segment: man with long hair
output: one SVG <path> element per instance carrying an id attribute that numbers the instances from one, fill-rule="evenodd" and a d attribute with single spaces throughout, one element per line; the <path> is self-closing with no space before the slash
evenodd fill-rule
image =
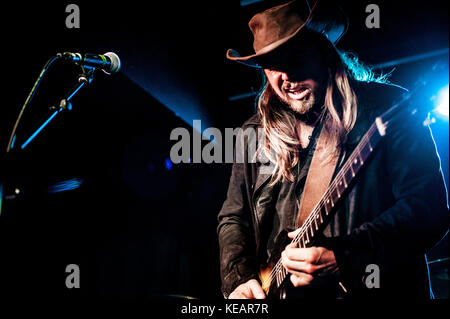
<path id="1" fill-rule="evenodd" d="M 242 56 L 232 49 L 227 52 L 227 58 L 263 70 L 264 83 L 257 100 L 257 113 L 243 125 L 243 129 L 251 128 L 263 130 L 265 139 L 257 143 L 273 168 L 270 174 L 260 174 L 263 162 L 234 162 L 226 200 L 219 214 L 218 234 L 220 247 L 222 290 L 226 298 L 266 298 L 259 273 L 260 269 L 270 258 L 284 230 L 289 230 L 288 237 L 293 240 L 298 233 L 299 212 L 310 169 L 321 139 L 321 158 L 324 168 L 335 158 L 337 172 L 374 120 L 405 90 L 398 86 L 387 83 L 386 77 L 377 77 L 353 56 L 339 52 L 334 46 L 346 29 L 346 20 L 341 11 L 330 2 L 297 0 L 286 3 L 257 14 L 250 20 L 249 25 L 254 37 L 254 54 Z M 354 186 L 313 246 L 301 247 L 292 243 L 285 247 L 280 257 L 294 291 L 302 291 L 297 295 L 307 298 L 368 297 L 399 297 L 430 298 L 430 293 L 425 253 L 443 237 L 448 227 L 448 209 L 446 205 L 446 192 L 435 147 L 428 128 L 411 120 L 408 126 L 395 128 L 377 149 L 357 180 Z M 376 284 L 367 285 L 368 265 L 378 269 Z M 241 142 L 235 152 L 247 153 L 246 144 Z"/>

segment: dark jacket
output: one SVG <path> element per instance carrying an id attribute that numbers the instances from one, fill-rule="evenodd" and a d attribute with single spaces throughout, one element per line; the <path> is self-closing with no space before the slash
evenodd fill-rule
<path id="1" fill-rule="evenodd" d="M 357 298 L 377 297 L 392 298 L 429 298 L 429 284 L 425 253 L 443 237 L 448 228 L 448 211 L 446 193 L 436 149 L 429 128 L 423 125 L 423 119 L 412 118 L 405 118 L 405 125 L 391 130 L 381 142 L 369 161 L 365 165 L 357 182 L 324 232 L 325 237 L 320 241 L 320 245 L 334 251 L 339 269 L 340 279 L 348 291 L 347 296 Z M 260 242 L 260 223 L 264 218 L 264 210 L 259 208 L 255 200 L 262 187 L 268 183 L 270 175 L 259 174 L 262 163 L 234 162 L 226 199 L 218 216 L 218 228 L 222 290 L 225 298 L 239 285 L 253 278 L 257 278 L 264 243 Z M 358 119 L 343 148 L 348 156 L 378 115 L 391 106 L 394 99 L 398 98 L 403 91 L 397 87 L 380 84 L 359 82 L 354 88 L 358 98 Z M 379 265 L 380 272 L 380 288 L 368 289 L 365 284 L 366 267 L 371 264 Z M 243 124 L 242 129 L 260 127 L 259 115 L 255 115 Z M 247 148 L 245 143 L 242 148 L 235 151 L 245 153 Z"/>

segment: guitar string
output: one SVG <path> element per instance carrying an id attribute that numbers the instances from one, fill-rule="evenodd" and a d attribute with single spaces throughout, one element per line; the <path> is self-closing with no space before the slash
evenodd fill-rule
<path id="1" fill-rule="evenodd" d="M 359 153 L 361 159 L 361 153 L 362 147 L 360 143 L 352 153 L 349 158 L 343 166 L 318 203 L 315 207 L 312 212 L 305 221 L 300 231 L 294 238 L 291 243 L 299 243 L 300 240 L 308 230 L 308 227 L 312 225 L 313 220 L 313 216 L 317 214 L 317 209 L 324 204 L 324 198 L 328 197 L 331 193 L 331 189 L 336 188 L 338 180 L 345 176 L 344 172 L 348 170 L 352 165 L 353 161 L 357 158 Z M 274 274 L 279 272 L 280 268 L 285 269 L 282 265 L 281 260 L 279 260 L 276 265 L 262 283 L 264 287 L 268 282 L 272 283 L 274 279 Z M 367 132 L 361 139 L 361 142 L 371 141 L 370 140 L 369 136 L 372 137 L 375 129 L 375 125 L 372 125 Z M 358 150 L 358 152 L 355 151 Z"/>

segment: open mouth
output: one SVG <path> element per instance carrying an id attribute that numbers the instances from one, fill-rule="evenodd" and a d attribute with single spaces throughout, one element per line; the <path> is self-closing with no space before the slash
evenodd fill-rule
<path id="1" fill-rule="evenodd" d="M 293 99 L 299 100 L 303 99 L 308 96 L 311 92 L 311 89 L 306 87 L 298 87 L 300 88 L 285 90 L 285 91 L 288 96 Z"/>

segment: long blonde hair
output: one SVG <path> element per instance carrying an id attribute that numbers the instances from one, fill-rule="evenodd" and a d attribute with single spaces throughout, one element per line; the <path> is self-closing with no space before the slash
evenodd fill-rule
<path id="1" fill-rule="evenodd" d="M 264 153 L 274 166 L 271 184 L 274 184 L 281 180 L 294 181 L 293 169 L 299 161 L 300 147 L 300 141 L 297 129 L 297 120 L 294 114 L 281 103 L 263 74 L 263 86 L 257 99 L 257 111 L 261 119 L 263 129 L 265 134 Z M 356 95 L 350 84 L 350 78 L 354 78 L 337 49 L 327 39 L 321 39 L 323 46 L 328 51 L 327 56 L 329 61 L 327 86 L 325 90 L 324 103 L 320 117 L 328 138 L 327 151 L 330 156 L 337 155 L 339 150 L 355 123 L 357 115 L 357 100 Z"/>

